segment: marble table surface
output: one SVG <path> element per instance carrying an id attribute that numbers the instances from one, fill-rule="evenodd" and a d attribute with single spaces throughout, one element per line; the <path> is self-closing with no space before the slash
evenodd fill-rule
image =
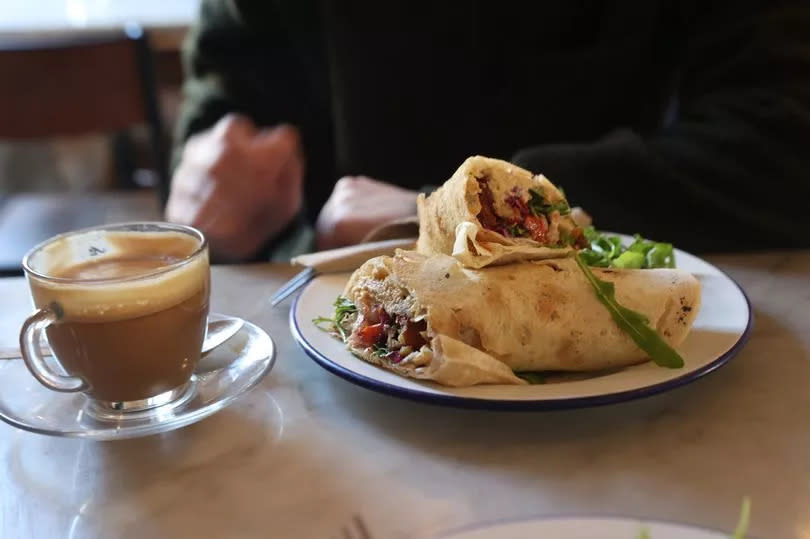
<path id="1" fill-rule="evenodd" d="M 307 357 L 292 340 L 287 325 L 289 302 L 270 310 L 266 298 L 296 270 L 282 264 L 213 267 L 213 310 L 248 318 L 269 331 L 279 347 L 278 363 L 260 385 L 217 414 L 183 429 L 139 439 L 103 442 L 56 438 L 24 432 L 0 422 L 0 537 L 174 538 L 179 537 L 341 537 L 341 529 L 358 513 L 374 538 L 432 537 L 447 529 L 491 520 L 556 515 L 617 515 L 682 522 L 723 530 L 734 528 L 744 495 L 752 499 L 751 537 L 810 539 L 810 252 L 778 252 L 707 257 L 739 281 L 750 297 L 755 311 L 754 334 L 742 352 L 725 366 L 695 382 L 663 394 L 621 404 L 561 412 L 488 412 L 444 408 L 396 399 L 360 388 L 327 372 Z M 0 340 L 14 340 L 19 323 L 29 308 L 23 279 L 0 279 Z"/>

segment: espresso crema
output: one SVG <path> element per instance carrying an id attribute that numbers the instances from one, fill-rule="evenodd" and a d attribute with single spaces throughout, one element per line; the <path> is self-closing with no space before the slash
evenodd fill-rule
<path id="1" fill-rule="evenodd" d="M 57 241 L 43 249 L 34 269 L 45 277 L 28 276 L 36 307 L 51 307 L 61 317 L 47 329 L 48 341 L 56 357 L 69 374 L 81 376 L 91 385 L 88 395 L 105 401 L 128 401 L 144 399 L 181 386 L 188 381 L 199 359 L 207 320 L 210 283 L 207 252 L 201 252 L 198 238 L 179 232 L 104 231 L 91 239 Z"/>

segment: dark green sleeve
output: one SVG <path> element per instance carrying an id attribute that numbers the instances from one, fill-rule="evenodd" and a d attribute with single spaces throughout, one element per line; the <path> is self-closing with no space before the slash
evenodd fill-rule
<path id="1" fill-rule="evenodd" d="M 258 126 L 270 126 L 280 123 L 289 123 L 300 127 L 307 123 L 305 116 L 309 101 L 301 63 L 286 26 L 283 12 L 274 1 L 253 2 L 233 0 L 204 0 L 201 4 L 198 19 L 189 32 L 183 46 L 183 64 L 185 75 L 181 113 L 176 129 L 173 156 L 173 169 L 179 161 L 184 143 L 191 135 L 210 127 L 230 111 L 248 115 Z M 255 259 L 283 258 L 307 248 L 311 234 L 302 212 L 278 237 L 272 238 L 257 255 Z"/>
<path id="2" fill-rule="evenodd" d="M 184 100 L 175 135 L 178 150 L 189 136 L 211 126 L 228 112 L 237 112 L 250 116 L 257 125 L 268 126 L 283 122 L 300 125 L 307 106 L 306 86 L 300 61 L 288 33 L 281 10 L 277 9 L 275 2 L 241 2 L 237 0 L 204 0 L 201 4 L 198 19 L 189 32 L 183 46 L 183 64 L 185 76 L 183 91 Z"/>
<path id="3" fill-rule="evenodd" d="M 520 165 L 544 174 L 564 187 L 572 203 L 590 211 L 598 228 L 640 234 L 698 252 L 810 246 L 810 148 L 810 7 L 807 3 L 747 2 L 705 3 L 687 21 L 673 119 L 654 132 L 645 134 L 622 128 L 591 144 L 558 144 L 525 149 L 513 157 Z"/>

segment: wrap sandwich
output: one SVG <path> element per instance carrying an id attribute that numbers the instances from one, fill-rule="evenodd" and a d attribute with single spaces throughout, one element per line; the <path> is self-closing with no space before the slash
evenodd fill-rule
<path id="1" fill-rule="evenodd" d="M 440 253 L 456 257 L 464 266 L 474 268 L 523 261 L 567 256 L 575 249 L 587 246 L 582 228 L 576 223 L 564 194 L 543 175 L 534 175 L 530 172 L 505 161 L 479 156 L 474 156 L 467 159 L 445 183 L 429 196 L 420 194 L 417 200 L 419 231 L 417 251 L 427 255 Z"/>
<path id="2" fill-rule="evenodd" d="M 448 255 L 427 256 L 413 251 L 398 250 L 395 255 L 371 258 L 353 273 L 339 300 L 339 314 L 332 320 L 334 332 L 357 357 L 408 377 L 430 380 L 449 386 L 469 386 L 477 384 L 525 384 L 515 373 L 543 371 L 595 371 L 645 362 L 649 357 L 619 328 L 599 300 L 573 258 L 537 261 L 478 269 L 464 268 Z M 669 345 L 676 346 L 684 340 L 697 313 L 700 300 L 700 283 L 689 273 L 676 269 L 622 270 L 592 269 L 599 279 L 613 283 L 617 301 L 642 314 Z"/>

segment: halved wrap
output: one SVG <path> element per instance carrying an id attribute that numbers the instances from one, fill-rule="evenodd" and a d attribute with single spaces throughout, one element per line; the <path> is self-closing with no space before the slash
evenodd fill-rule
<path id="1" fill-rule="evenodd" d="M 452 387 L 489 383 L 512 384 L 525 383 L 513 373 L 527 371 L 592 371 L 635 364 L 648 359 L 645 353 L 617 326 L 572 258 L 547 260 L 477 269 L 462 268 L 450 255 L 435 255 L 430 257 L 411 251 L 398 250 L 394 257 L 383 256 L 371 259 L 353 273 L 342 294 L 357 310 L 339 321 L 350 350 L 365 360 L 409 377 L 432 380 Z M 620 304 L 644 314 L 666 342 L 675 347 L 685 339 L 699 308 L 700 284 L 691 274 L 677 269 L 617 270 L 593 269 L 598 278 L 615 283 L 615 295 Z"/>
<path id="2" fill-rule="evenodd" d="M 534 175 L 530 172 L 505 161 L 479 156 L 474 156 L 465 160 L 449 180 L 429 196 L 419 195 L 417 203 L 420 230 L 416 251 L 425 254 L 443 254 L 455 256 L 464 266 L 474 268 L 520 261 L 564 257 L 569 255 L 575 246 L 583 247 L 586 243 L 582 231 L 572 217 L 571 209 L 563 193 L 543 175 Z"/>

